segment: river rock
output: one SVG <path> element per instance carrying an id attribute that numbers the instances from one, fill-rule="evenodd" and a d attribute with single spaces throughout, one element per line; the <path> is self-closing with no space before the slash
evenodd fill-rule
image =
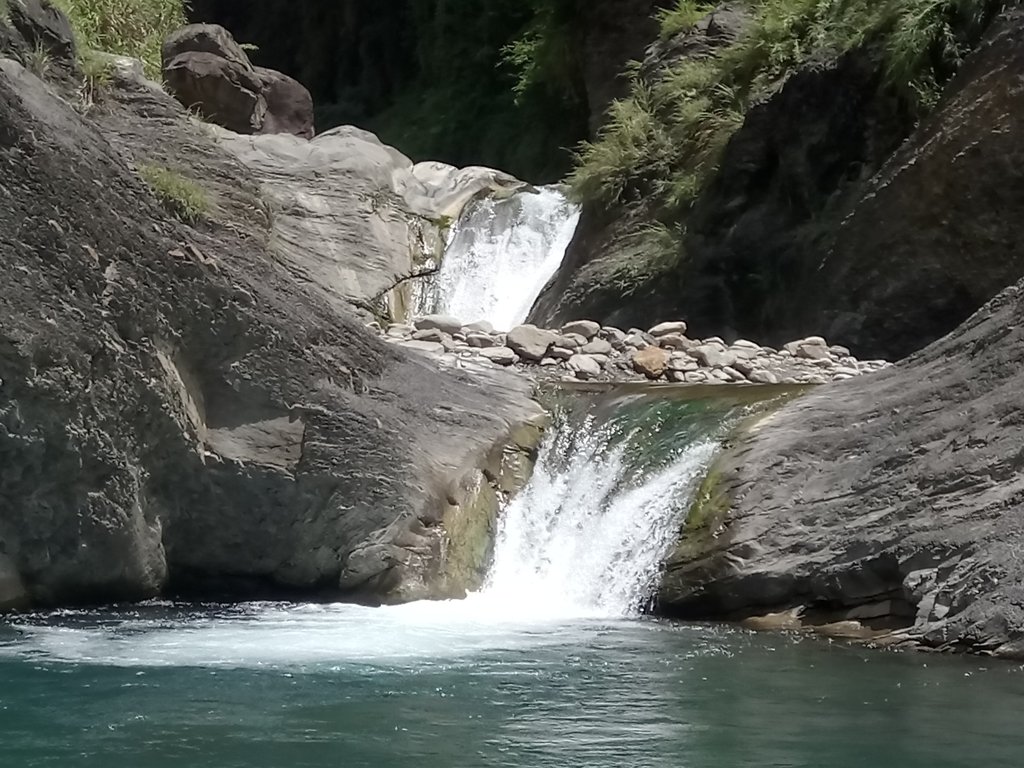
<path id="1" fill-rule="evenodd" d="M 386 332 L 386 336 L 399 339 L 410 338 L 416 330 L 413 326 L 402 324 L 390 324 Z"/>
<path id="2" fill-rule="evenodd" d="M 494 347 L 490 348 L 483 348 L 479 350 L 479 354 L 493 363 L 504 366 L 508 366 L 514 364 L 517 360 L 517 353 L 512 349 L 508 347 Z"/>
<path id="3" fill-rule="evenodd" d="M 578 379 L 587 380 L 598 378 L 601 374 L 602 370 L 601 365 L 589 355 L 585 354 L 576 354 L 568 362 L 568 367 Z"/>
<path id="4" fill-rule="evenodd" d="M 559 340 L 558 345 L 574 349 L 579 349 L 588 343 L 588 338 L 578 334 L 571 333 L 567 334 L 563 334 Z"/>
<path id="5" fill-rule="evenodd" d="M 736 362 L 736 355 L 728 351 L 721 345 L 717 343 L 706 344 L 691 349 L 692 354 L 701 364 L 710 368 L 723 368 L 733 366 Z"/>
<path id="6" fill-rule="evenodd" d="M 658 324 L 651 328 L 648 332 L 651 336 L 657 338 L 671 334 L 683 336 L 687 330 L 687 323 L 680 321 L 675 322 L 665 322 Z"/>
<path id="7" fill-rule="evenodd" d="M 600 324 L 589 320 L 581 320 L 568 323 L 562 326 L 561 330 L 562 334 L 577 334 L 589 340 L 595 337 L 601 329 Z"/>
<path id="8" fill-rule="evenodd" d="M 670 359 L 670 353 L 659 347 L 649 346 L 636 352 L 632 357 L 632 365 L 635 370 L 650 379 L 658 379 L 664 374 Z"/>
<path id="9" fill-rule="evenodd" d="M 262 94 L 266 104 L 266 114 L 258 132 L 265 134 L 290 134 L 306 139 L 312 139 L 314 135 L 314 108 L 312 96 L 307 88 L 295 79 L 278 71 L 261 67 L 253 67 L 262 85 Z"/>
<path id="10" fill-rule="evenodd" d="M 769 384 L 773 385 L 781 383 L 780 382 L 779 378 L 772 372 L 764 370 L 753 370 L 748 374 L 748 378 L 751 382 L 759 384 Z"/>
<path id="11" fill-rule="evenodd" d="M 483 348 L 492 347 L 497 345 L 496 339 L 487 333 L 471 332 L 466 335 L 466 342 L 468 346 L 476 348 Z"/>
<path id="12" fill-rule="evenodd" d="M 417 318 L 413 323 L 417 330 L 429 330 L 436 329 L 450 335 L 460 332 L 463 327 L 461 321 L 454 317 L 446 315 L 435 314 Z"/>
<path id="13" fill-rule="evenodd" d="M 495 331 L 493 324 L 487 321 L 477 321 L 465 325 L 462 331 L 466 332 L 467 336 L 471 333 L 473 333 L 493 335 Z"/>
<path id="14" fill-rule="evenodd" d="M 576 350 L 564 347 L 554 346 L 548 350 L 547 355 L 550 358 L 561 361 L 566 361 L 572 358 L 576 354 Z"/>
<path id="15" fill-rule="evenodd" d="M 506 343 L 513 351 L 525 360 L 538 361 L 545 356 L 549 348 L 559 340 L 559 335 L 551 331 L 540 329 L 535 326 L 526 324 L 515 328 L 508 333 Z"/>
<path id="16" fill-rule="evenodd" d="M 675 333 L 667 333 L 656 338 L 658 345 L 665 349 L 682 350 L 689 349 L 697 346 L 697 343 L 687 338 L 681 334 Z"/>
<path id="17" fill-rule="evenodd" d="M 408 349 L 429 354 L 440 354 L 446 351 L 444 344 L 438 341 L 420 340 L 401 341 L 399 346 Z"/>
<path id="18" fill-rule="evenodd" d="M 623 331 L 617 328 L 609 326 L 604 326 L 599 332 L 599 336 L 607 340 L 614 345 L 624 343 L 627 336 Z"/>
<path id="19" fill-rule="evenodd" d="M 582 347 L 580 353 L 588 355 L 609 355 L 613 353 L 613 347 L 611 343 L 605 339 L 595 338 Z"/>
<path id="20" fill-rule="evenodd" d="M 426 328 L 424 329 L 415 331 L 412 336 L 413 340 L 436 342 L 444 344 L 452 341 L 452 337 L 437 328 Z"/>

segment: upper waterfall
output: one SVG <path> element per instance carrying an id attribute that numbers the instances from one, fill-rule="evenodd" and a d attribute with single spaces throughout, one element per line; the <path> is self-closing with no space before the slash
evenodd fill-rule
<path id="1" fill-rule="evenodd" d="M 500 330 L 507 330 L 523 322 L 544 286 L 560 265 L 577 226 L 580 209 L 568 200 L 558 187 L 551 186 L 517 192 L 507 197 L 485 197 L 469 205 L 452 228 L 439 273 L 424 286 L 419 303 L 421 313 L 440 313 L 452 315 L 468 322 L 487 321 Z"/>

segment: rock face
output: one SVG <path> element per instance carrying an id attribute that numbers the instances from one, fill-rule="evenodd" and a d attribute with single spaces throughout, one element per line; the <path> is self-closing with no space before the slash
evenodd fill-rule
<path id="1" fill-rule="evenodd" d="M 796 610 L 807 624 L 855 620 L 877 628 L 896 629 L 892 641 L 908 641 L 934 648 L 975 651 L 1024 658 L 1024 526 L 1024 476 L 1021 472 L 1020 394 L 1024 385 L 1024 283 L 1003 292 L 950 335 L 896 367 L 874 376 L 821 388 L 793 402 L 751 429 L 714 465 L 660 587 L 660 611 L 679 617 L 740 617 Z"/>
<path id="2" fill-rule="evenodd" d="M 586 206 L 563 267 L 532 311 L 529 322 L 551 326 L 582 315 L 610 324 L 647 326 L 663 317 L 686 315 L 694 334 L 754 338 L 771 345 L 822 331 L 860 356 L 899 359 L 941 337 L 1024 272 L 1015 224 L 1023 210 L 1015 172 L 1023 143 L 1017 114 L 1024 104 L 1021 10 L 1006 10 L 948 87 L 934 114 L 917 127 L 898 99 L 882 85 L 879 64 L 869 51 L 855 51 L 832 61 L 816 61 L 797 71 L 766 99 L 753 106 L 727 148 L 717 173 L 688 214 L 679 267 L 652 260 L 636 236 L 654 217 L 641 202 L 607 210 Z M 720 9 L 702 26 L 671 43 L 677 56 L 703 55 L 732 34 L 711 35 L 712 21 L 726 17 Z M 672 56 L 654 47 L 640 71 L 654 73 Z M 626 266 L 638 278 L 628 287 L 620 283 Z"/>
<path id="3" fill-rule="evenodd" d="M 267 248 L 274 234 L 252 173 L 160 90 L 118 75 L 88 120 L 73 110 L 74 90 L 59 94 L 10 59 L 0 59 L 0 250 L 5 276 L 0 291 L 0 607 L 141 598 L 170 590 L 247 596 L 316 591 L 372 602 L 457 594 L 468 586 L 450 574 L 445 553 L 460 550 L 444 523 L 456 508 L 490 503 L 479 481 L 500 483 L 495 457 L 527 454 L 543 412 L 529 397 L 529 383 L 496 370 L 443 372 L 420 356 L 382 343 L 330 295 L 329 288 Z M 139 163 L 160 163 L 196 181 L 214 202 L 204 219 L 189 227 L 165 213 L 133 168 Z"/>
<path id="4" fill-rule="evenodd" d="M 254 67 L 245 52 L 222 26 L 209 24 L 193 24 L 176 31 L 164 43 L 162 50 L 163 75 L 170 90 L 186 108 L 199 110 L 204 118 L 235 132 L 245 134 L 268 133 L 285 133 L 311 138 L 314 134 L 312 97 L 304 87 L 292 78 L 272 70 Z"/>

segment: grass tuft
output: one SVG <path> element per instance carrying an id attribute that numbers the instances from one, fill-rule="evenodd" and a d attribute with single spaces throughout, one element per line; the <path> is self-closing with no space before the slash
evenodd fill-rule
<path id="1" fill-rule="evenodd" d="M 210 205 L 206 192 L 194 182 L 175 171 L 165 166 L 142 164 L 137 167 L 140 175 L 146 182 L 164 207 L 170 212 L 186 223 L 195 224 L 209 214 Z"/>
<path id="2" fill-rule="evenodd" d="M 51 68 L 51 59 L 48 49 L 41 43 L 37 43 L 35 46 L 27 55 L 24 63 L 27 69 L 41 79 L 45 79 L 49 73 Z"/>
<path id="3" fill-rule="evenodd" d="M 183 0 L 50 0 L 69 16 L 80 50 L 96 50 L 140 59 L 144 65 L 148 76 L 158 78 L 161 70 L 161 49 L 163 41 L 172 31 L 187 23 L 186 13 L 187 3 Z"/>
<path id="4" fill-rule="evenodd" d="M 998 0 L 750 0 L 751 23 L 738 41 L 709 59 L 686 61 L 658 74 L 654 80 L 643 80 L 634 66 L 631 95 L 612 104 L 605 127 L 594 141 L 582 144 L 569 179 L 575 199 L 611 205 L 644 198 L 662 218 L 674 221 L 691 206 L 715 170 L 727 142 L 742 123 L 749 105 L 808 60 L 839 54 L 866 45 L 882 53 L 883 86 L 901 95 L 920 117 L 934 106 L 942 90 L 1004 3 Z M 691 0 L 681 0 L 659 14 L 663 38 L 690 30 L 710 6 Z"/>

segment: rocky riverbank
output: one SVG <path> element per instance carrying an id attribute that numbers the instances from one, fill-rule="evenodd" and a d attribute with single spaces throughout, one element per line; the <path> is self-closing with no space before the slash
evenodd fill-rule
<path id="1" fill-rule="evenodd" d="M 570 322 L 555 330 L 525 324 L 506 332 L 497 332 L 488 322 L 464 323 L 457 318 L 431 314 L 405 323 L 393 323 L 384 328 L 377 322 L 369 325 L 387 341 L 400 347 L 424 353 L 452 366 L 479 364 L 501 367 L 514 367 L 534 375 L 571 381 L 655 381 L 694 384 L 822 384 L 850 379 L 890 367 L 885 360 L 859 361 L 844 346 L 832 345 L 818 335 L 786 343 L 780 350 L 743 339 L 728 344 L 721 338 L 689 339 L 685 321 L 666 321 L 646 330 L 632 328 L 625 330 L 586 320 Z"/>

